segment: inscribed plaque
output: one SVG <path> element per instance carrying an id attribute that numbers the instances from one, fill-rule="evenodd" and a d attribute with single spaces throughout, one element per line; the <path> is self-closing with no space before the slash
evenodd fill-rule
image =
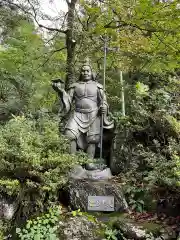
<path id="1" fill-rule="evenodd" d="M 114 211 L 114 197 L 112 196 L 88 196 L 88 210 L 91 211 L 107 211 L 111 212 Z"/>

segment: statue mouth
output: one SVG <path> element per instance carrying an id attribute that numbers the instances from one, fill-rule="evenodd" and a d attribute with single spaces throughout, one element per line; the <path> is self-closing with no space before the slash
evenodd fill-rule
<path id="1" fill-rule="evenodd" d="M 84 79 L 90 79 L 90 76 L 88 75 L 84 75 Z"/>

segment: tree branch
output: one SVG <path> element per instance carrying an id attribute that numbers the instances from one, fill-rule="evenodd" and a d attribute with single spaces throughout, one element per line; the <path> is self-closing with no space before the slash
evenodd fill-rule
<path id="1" fill-rule="evenodd" d="M 35 21 L 38 25 L 38 26 L 46 29 L 50 31 L 55 31 L 63 33 L 66 33 L 68 31 L 60 29 L 51 27 L 48 27 L 44 25 L 39 23 L 37 19 L 37 15 L 36 10 L 33 5 L 30 1 L 31 0 L 28 0 L 28 2 L 30 5 L 33 11 L 34 15 L 33 17 Z"/>
<path id="2" fill-rule="evenodd" d="M 162 33 L 162 32 L 166 33 L 176 33 L 176 31 L 174 31 L 166 29 L 158 29 L 151 27 L 153 28 L 144 28 L 136 24 L 131 23 L 127 23 L 123 21 L 119 22 L 121 21 L 117 21 L 116 23 L 112 21 L 111 22 L 105 25 L 104 24 L 104 28 L 118 29 L 119 28 L 126 27 L 130 27 L 141 30 L 141 31 L 145 31 L 151 33 L 159 33 L 157 32 Z M 114 25 L 111 24 L 114 23 Z"/>
<path id="3" fill-rule="evenodd" d="M 26 14 L 32 17 L 38 26 L 42 28 L 46 29 L 50 31 L 54 31 L 66 34 L 67 30 L 63 30 L 58 28 L 50 27 L 44 25 L 39 23 L 37 19 L 37 14 L 35 9 L 33 5 L 30 1 L 31 0 L 28 0 L 28 2 L 30 5 L 32 9 L 33 13 L 32 13 L 28 10 L 24 9 L 26 8 L 22 6 L 9 0 L 0 0 L 2 1 L 6 4 L 17 7 L 19 9 Z"/>
<path id="4" fill-rule="evenodd" d="M 37 23 L 39 27 L 41 27 L 50 31 L 55 31 L 66 34 L 67 32 L 67 30 L 63 30 L 56 28 L 44 26 L 44 25 Z"/>
<path id="5" fill-rule="evenodd" d="M 82 27 L 84 31 L 87 31 L 86 27 L 85 27 L 80 18 L 76 9 L 75 8 L 75 12 L 78 20 Z"/>
<path id="6" fill-rule="evenodd" d="M 172 49 L 176 54 L 179 53 L 180 53 L 180 50 L 179 50 L 175 48 L 170 44 L 168 44 L 165 42 L 164 41 L 164 40 L 155 33 L 153 34 L 158 38 L 161 43 L 162 43 L 167 47 Z"/>
<path id="7" fill-rule="evenodd" d="M 157 27 L 157 29 L 153 27 L 149 26 L 151 27 L 145 28 L 147 27 L 142 27 L 138 25 L 131 22 L 127 22 L 123 21 L 119 15 L 115 10 L 116 9 L 112 9 L 112 11 L 116 16 L 118 19 L 117 21 L 113 20 L 109 23 L 105 25 L 104 24 L 104 28 L 108 28 L 117 29 L 123 27 L 130 27 L 151 33 L 159 32 L 170 33 L 175 33 L 179 31 L 174 31 L 166 29 L 159 28 L 159 30 Z"/>
<path id="8" fill-rule="evenodd" d="M 66 0 L 67 5 L 70 6 L 70 1 L 68 0 Z"/>
<path id="9" fill-rule="evenodd" d="M 66 49 L 66 47 L 62 47 L 62 48 L 54 50 L 50 52 L 50 56 L 43 62 L 45 63 L 43 63 L 39 66 L 38 67 L 36 70 L 36 71 L 40 68 L 45 66 L 45 65 L 55 53 L 59 52 L 65 49 Z"/>

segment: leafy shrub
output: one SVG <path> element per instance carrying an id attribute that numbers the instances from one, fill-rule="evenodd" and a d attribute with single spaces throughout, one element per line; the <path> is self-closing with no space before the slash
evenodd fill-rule
<path id="1" fill-rule="evenodd" d="M 28 119 L 23 116 L 13 117 L 6 125 L 0 127 L 0 187 L 0 191 L 9 195 L 14 196 L 19 208 L 19 218 L 23 219 L 28 217 L 31 212 L 42 211 L 53 202 L 57 202 L 57 191 L 67 180 L 69 170 L 76 164 L 81 163 L 87 160 L 85 157 L 72 155 L 68 154 L 69 148 L 69 143 L 63 136 L 59 135 L 58 125 L 56 121 L 47 117 L 41 118 L 38 120 Z"/>
<path id="2" fill-rule="evenodd" d="M 124 180 L 123 180 L 126 184 L 124 188 L 129 203 L 132 208 L 140 212 L 144 210 L 153 210 L 155 206 L 153 202 L 156 198 L 156 191 L 160 188 L 175 190 L 178 189 L 179 184 L 180 180 L 179 167 L 179 163 L 178 148 L 180 147 L 178 143 L 170 139 L 168 145 L 163 147 L 162 151 L 156 152 L 152 151 L 149 147 L 145 147 L 141 144 L 134 146 L 131 153 L 133 157 L 131 162 L 129 164 L 129 170 L 124 173 Z"/>
<path id="3" fill-rule="evenodd" d="M 171 78 L 166 75 L 146 80 L 142 78 L 137 81 L 134 86 L 130 85 L 131 88 L 127 97 L 131 101 L 127 102 L 127 116 L 123 117 L 118 111 L 115 116 L 117 124 L 117 129 L 115 157 L 114 163 L 117 173 L 121 173 L 121 178 L 124 173 L 124 182 L 126 187 L 126 191 L 129 203 L 132 207 L 139 211 L 145 210 L 149 209 L 150 202 L 154 196 L 152 194 L 153 189 L 157 189 L 160 187 L 177 190 L 180 180 L 180 136 L 179 113 L 178 107 L 179 105 L 179 96 L 180 86 L 178 78 Z M 147 200 L 148 191 L 150 193 Z M 149 198 L 151 194 L 151 200 Z"/>

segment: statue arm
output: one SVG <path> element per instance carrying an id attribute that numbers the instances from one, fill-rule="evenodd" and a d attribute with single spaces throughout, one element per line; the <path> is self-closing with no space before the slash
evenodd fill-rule
<path id="1" fill-rule="evenodd" d="M 60 112 L 65 111 L 63 112 L 68 113 L 70 111 L 73 100 L 74 94 L 74 87 L 75 87 L 73 83 L 68 90 L 69 91 L 64 91 L 66 90 L 62 87 L 61 83 L 53 83 L 52 85 L 53 89 L 57 92 L 59 96 L 63 106 L 61 110 L 60 111 Z"/>
<path id="2" fill-rule="evenodd" d="M 99 107 L 102 107 L 103 106 L 108 110 L 109 107 L 108 106 L 106 94 L 104 90 L 103 91 L 103 86 L 100 84 L 98 84 L 98 97 Z"/>

